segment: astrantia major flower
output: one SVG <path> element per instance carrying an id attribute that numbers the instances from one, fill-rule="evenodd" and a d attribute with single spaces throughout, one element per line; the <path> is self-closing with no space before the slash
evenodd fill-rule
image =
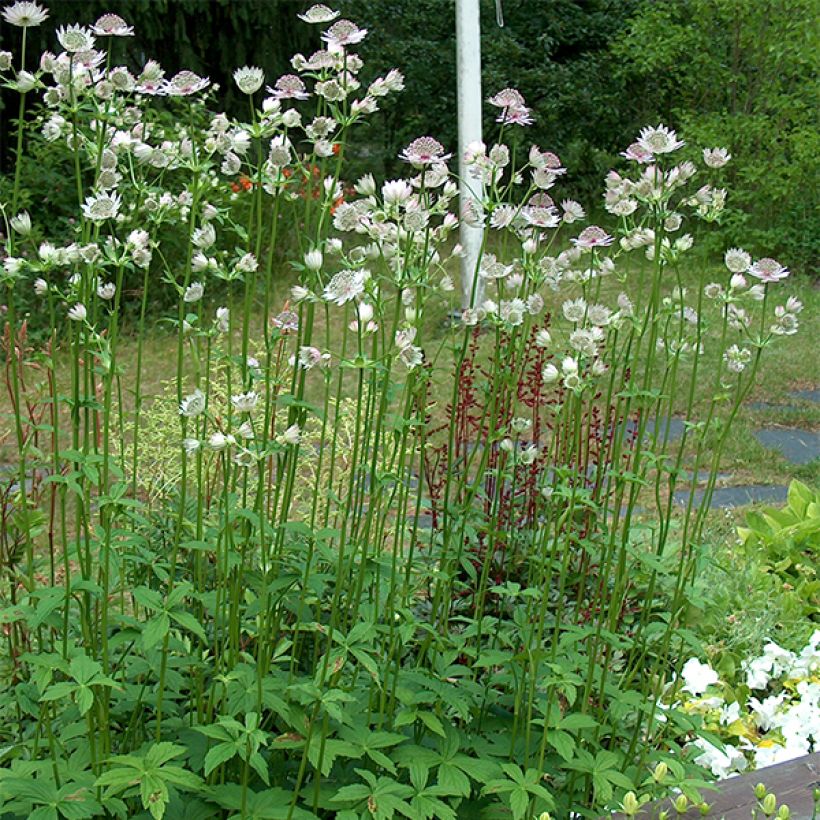
<path id="1" fill-rule="evenodd" d="M 19 0 L 2 10 L 2 16 L 5 21 L 12 25 L 23 28 L 39 26 L 48 18 L 48 11 L 35 2 L 30 2 L 27 0 Z"/>
<path id="2" fill-rule="evenodd" d="M 339 17 L 339 12 L 331 9 L 327 6 L 323 4 L 316 4 L 310 8 L 303 14 L 297 15 L 299 19 L 311 24 L 319 24 L 331 22 Z"/>
<path id="3" fill-rule="evenodd" d="M 260 89 L 264 81 L 264 73 L 262 69 L 254 66 L 245 66 L 235 70 L 233 76 L 235 82 L 240 91 L 248 95 L 251 95 Z"/>
<path id="4" fill-rule="evenodd" d="M 206 405 L 206 398 L 202 390 L 196 389 L 193 393 L 187 396 L 180 402 L 179 411 L 180 415 L 191 418 L 200 415 L 205 411 Z"/>
<path id="5" fill-rule="evenodd" d="M 444 153 L 444 147 L 432 137 L 424 136 L 414 140 L 399 154 L 399 158 L 418 168 L 442 163 L 447 161 L 452 155 Z"/>
<path id="6" fill-rule="evenodd" d="M 297 423 L 290 426 L 283 432 L 277 436 L 277 442 L 282 445 L 290 445 L 295 446 L 299 444 L 301 440 L 301 429 Z"/>
<path id="7" fill-rule="evenodd" d="M 396 205 L 407 201 L 412 196 L 412 189 L 409 183 L 404 180 L 393 180 L 384 182 L 382 189 L 382 195 L 386 205 Z"/>
<path id="8" fill-rule="evenodd" d="M 749 268 L 751 264 L 751 256 L 744 250 L 737 248 L 731 248 L 725 252 L 724 260 L 725 264 L 729 271 L 733 273 L 745 273 Z"/>
<path id="9" fill-rule="evenodd" d="M 561 203 L 561 207 L 563 211 L 563 221 L 570 224 L 576 221 L 584 219 L 586 215 L 583 207 L 577 201 L 571 200 L 563 200 Z"/>
<path id="10" fill-rule="evenodd" d="M 30 234 L 32 229 L 32 225 L 30 216 L 27 211 L 23 211 L 11 218 L 10 223 L 12 229 L 19 234 L 23 236 L 26 236 Z"/>
<path id="11" fill-rule="evenodd" d="M 249 391 L 246 393 L 238 394 L 231 397 L 231 403 L 236 410 L 241 413 L 249 413 L 253 411 L 257 404 L 260 396 L 254 391 Z"/>
<path id="12" fill-rule="evenodd" d="M 92 222 L 102 222 L 117 216 L 121 203 L 121 199 L 116 192 L 98 194 L 95 196 L 88 196 L 83 204 L 82 209 L 84 216 Z"/>
<path id="13" fill-rule="evenodd" d="M 186 289 L 183 295 L 183 301 L 187 303 L 194 303 L 199 301 L 202 297 L 204 293 L 204 286 L 202 282 L 194 281 Z"/>
<path id="14" fill-rule="evenodd" d="M 358 270 L 342 271 L 334 275 L 324 289 L 323 298 L 327 301 L 341 306 L 357 297 L 363 293 L 367 273 L 363 268 Z"/>
<path id="15" fill-rule="evenodd" d="M 651 162 L 653 158 L 653 154 L 637 142 L 633 142 L 624 152 L 621 152 L 621 156 L 629 160 L 643 164 Z"/>
<path id="16" fill-rule="evenodd" d="M 77 303 L 68 310 L 68 318 L 73 321 L 81 322 L 85 320 L 87 316 L 87 311 L 85 305 L 81 303 Z"/>
<path id="17" fill-rule="evenodd" d="M 164 83 L 162 87 L 165 94 L 169 96 L 187 96 L 198 92 L 206 88 L 210 85 L 210 80 L 205 77 L 201 77 L 192 71 L 184 70 L 179 72 L 170 79 Z"/>
<path id="18" fill-rule="evenodd" d="M 367 29 L 361 29 L 354 23 L 346 19 L 342 19 L 333 24 L 322 36 L 322 39 L 332 47 L 342 47 L 359 43 L 367 36 Z"/>
<path id="19" fill-rule="evenodd" d="M 329 365 L 330 358 L 330 354 L 323 354 L 318 348 L 311 346 L 303 346 L 299 348 L 297 360 L 299 366 L 306 370 Z"/>
<path id="20" fill-rule="evenodd" d="M 572 244 L 578 248 L 587 249 L 592 249 L 598 247 L 605 247 L 611 245 L 613 241 L 613 237 L 606 233 L 603 229 L 598 226 L 593 225 L 584 229 L 578 237 L 571 240 Z"/>
<path id="21" fill-rule="evenodd" d="M 734 373 L 740 373 L 744 370 L 746 366 L 751 360 L 752 356 L 751 351 L 746 348 L 741 348 L 736 344 L 728 348 L 723 355 L 724 362 L 726 363 L 728 370 Z"/>
<path id="22" fill-rule="evenodd" d="M 708 167 L 715 168 L 720 168 L 727 164 L 731 159 L 731 155 L 726 148 L 715 148 L 711 149 L 705 148 L 703 151 L 703 156 L 704 162 Z"/>
<path id="23" fill-rule="evenodd" d="M 92 27 L 92 31 L 98 36 L 110 36 L 125 37 L 134 35 L 134 31 L 133 27 L 128 25 L 123 18 L 116 14 L 108 13 L 101 16 Z"/>
<path id="24" fill-rule="evenodd" d="M 95 40 L 91 30 L 77 24 L 60 27 L 57 31 L 57 36 L 58 40 L 65 51 L 70 53 L 74 53 L 91 51 L 94 47 Z"/>
<path id="25" fill-rule="evenodd" d="M 297 75 L 287 74 L 279 78 L 276 82 L 273 88 L 268 87 L 266 90 L 275 100 L 292 99 L 296 99 L 303 100 L 308 98 L 308 95 L 305 84 Z"/>
<path id="26" fill-rule="evenodd" d="M 516 89 L 506 88 L 489 98 L 488 102 L 502 111 L 497 118 L 498 122 L 505 124 L 526 125 L 531 124 L 532 120 L 530 109 L 526 106 L 524 98 Z"/>
<path id="27" fill-rule="evenodd" d="M 789 276 L 789 270 L 772 258 L 763 258 L 752 264 L 748 269 L 748 273 L 761 281 L 766 283 L 779 281 Z"/>
<path id="28" fill-rule="evenodd" d="M 683 141 L 678 139 L 675 131 L 666 127 L 661 124 L 656 127 L 647 127 L 641 130 L 637 143 L 642 148 L 653 155 L 669 153 L 674 151 L 686 144 Z"/>
<path id="29" fill-rule="evenodd" d="M 116 284 L 109 282 L 105 283 L 100 283 L 97 288 L 97 293 L 100 298 L 104 300 L 108 300 L 113 299 L 116 294 Z"/>

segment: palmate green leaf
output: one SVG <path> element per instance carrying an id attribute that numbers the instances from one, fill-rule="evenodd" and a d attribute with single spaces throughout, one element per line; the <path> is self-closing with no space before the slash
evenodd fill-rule
<path id="1" fill-rule="evenodd" d="M 41 701 L 49 701 L 60 700 L 71 696 L 78 687 L 76 683 L 65 681 L 53 684 L 46 690 L 40 698 Z"/>
<path id="2" fill-rule="evenodd" d="M 170 619 L 168 613 L 163 612 L 148 621 L 144 626 L 142 632 L 142 642 L 144 650 L 148 650 L 163 641 L 170 628 Z"/>
<path id="3" fill-rule="evenodd" d="M 194 634 L 204 642 L 207 642 L 207 636 L 202 626 L 191 613 L 180 610 L 174 610 L 169 613 L 171 618 L 181 626 Z"/>
<path id="4" fill-rule="evenodd" d="M 246 795 L 246 812 L 244 816 L 246 820 L 286 820 L 290 816 L 292 820 L 319 820 L 315 814 L 299 807 L 295 807 L 291 816 L 290 809 L 293 793 L 282 788 L 275 787 L 261 792 L 255 792 L 249 789 Z M 229 820 L 241 820 L 242 788 L 237 784 L 222 784 L 211 788 L 210 793 L 214 801 L 224 808 L 233 812 L 229 816 Z"/>
<path id="5" fill-rule="evenodd" d="M 224 763 L 230 760 L 237 755 L 239 751 L 238 742 L 233 741 L 218 744 L 209 750 L 205 758 L 204 765 L 204 773 L 206 777 L 210 775 L 213 770 Z"/>
<path id="6" fill-rule="evenodd" d="M 59 816 L 57 810 L 51 806 L 40 806 L 28 814 L 28 820 L 59 820 Z"/>
<path id="7" fill-rule="evenodd" d="M 93 705 L 94 699 L 94 695 L 91 689 L 88 686 L 82 685 L 76 689 L 75 699 L 81 716 L 83 716 L 90 710 Z"/>
<path id="8" fill-rule="evenodd" d="M 547 734 L 547 741 L 558 753 L 566 762 L 572 759 L 575 747 L 575 741 L 569 733 L 559 730 L 553 730 Z"/>
<path id="9" fill-rule="evenodd" d="M 457 815 L 453 809 L 437 797 L 435 794 L 424 792 L 415 795 L 410 802 L 410 806 L 413 814 L 409 815 L 414 820 L 456 820 Z"/>

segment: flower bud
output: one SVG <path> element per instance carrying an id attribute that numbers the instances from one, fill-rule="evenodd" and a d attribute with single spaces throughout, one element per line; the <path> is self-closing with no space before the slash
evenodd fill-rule
<path id="1" fill-rule="evenodd" d="M 624 796 L 622 804 L 622 811 L 628 816 L 634 816 L 638 811 L 640 807 L 640 804 L 634 792 L 629 790 Z"/>
<path id="2" fill-rule="evenodd" d="M 763 799 L 761 803 L 761 808 L 763 812 L 767 817 L 773 815 L 777 807 L 777 799 L 775 794 L 769 792 Z"/>
<path id="3" fill-rule="evenodd" d="M 664 780 L 668 772 L 668 767 L 665 762 L 661 761 L 656 766 L 653 772 L 652 776 L 656 783 L 660 783 Z"/>
<path id="4" fill-rule="evenodd" d="M 675 800 L 673 805 L 675 809 L 678 814 L 682 814 L 686 812 L 689 804 L 688 798 L 684 794 L 680 794 Z"/>
<path id="5" fill-rule="evenodd" d="M 762 783 L 758 783 L 754 789 L 754 795 L 758 800 L 762 800 L 766 796 L 767 792 L 766 786 Z"/>
<path id="6" fill-rule="evenodd" d="M 305 266 L 308 270 L 317 271 L 321 269 L 323 262 L 323 256 L 321 251 L 317 249 L 313 249 L 305 254 L 304 261 Z"/>

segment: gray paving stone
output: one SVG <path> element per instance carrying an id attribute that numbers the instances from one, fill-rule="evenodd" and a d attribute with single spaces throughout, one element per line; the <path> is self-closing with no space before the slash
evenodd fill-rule
<path id="1" fill-rule="evenodd" d="M 811 389 L 813 390 L 804 389 L 802 390 L 798 390 L 790 391 L 789 395 L 798 400 L 807 401 L 814 403 L 820 403 L 820 389 Z"/>
<path id="2" fill-rule="evenodd" d="M 820 457 L 820 433 L 796 428 L 764 428 L 754 432 L 755 437 L 764 447 L 778 451 L 789 461 L 794 464 L 807 464 Z"/>
<path id="3" fill-rule="evenodd" d="M 733 508 L 754 503 L 769 502 L 775 503 L 784 502 L 787 498 L 788 488 L 774 485 L 739 485 L 741 486 L 716 488 L 711 497 L 710 508 Z M 687 505 L 689 498 L 689 491 L 681 491 L 674 494 L 673 498 L 676 504 Z M 696 505 L 701 504 L 704 497 L 704 489 L 695 490 L 694 496 Z"/>

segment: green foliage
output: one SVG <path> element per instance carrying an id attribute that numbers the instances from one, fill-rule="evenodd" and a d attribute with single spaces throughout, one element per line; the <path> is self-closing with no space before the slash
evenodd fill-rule
<path id="1" fill-rule="evenodd" d="M 805 615 L 812 620 L 820 620 L 820 583 L 817 557 L 820 550 L 820 493 L 796 480 L 790 484 L 787 505 L 781 509 L 766 507 L 747 514 L 745 527 L 738 527 L 738 533 L 745 548 L 747 557 L 761 562 L 763 571 L 771 574 L 794 591 L 803 603 Z"/>
<path id="2" fill-rule="evenodd" d="M 714 546 L 706 561 L 691 597 L 694 605 L 692 616 L 702 637 L 720 651 L 725 662 L 731 665 L 758 654 L 766 642 L 773 640 L 791 650 L 797 650 L 803 646 L 817 621 L 820 610 L 820 584 L 817 577 L 817 556 L 820 545 L 817 493 L 798 481 L 793 481 L 789 490 L 788 504 L 782 509 L 765 507 L 747 512 L 744 526 L 715 531 L 712 535 Z M 740 537 L 740 542 L 731 543 L 734 534 Z"/>

